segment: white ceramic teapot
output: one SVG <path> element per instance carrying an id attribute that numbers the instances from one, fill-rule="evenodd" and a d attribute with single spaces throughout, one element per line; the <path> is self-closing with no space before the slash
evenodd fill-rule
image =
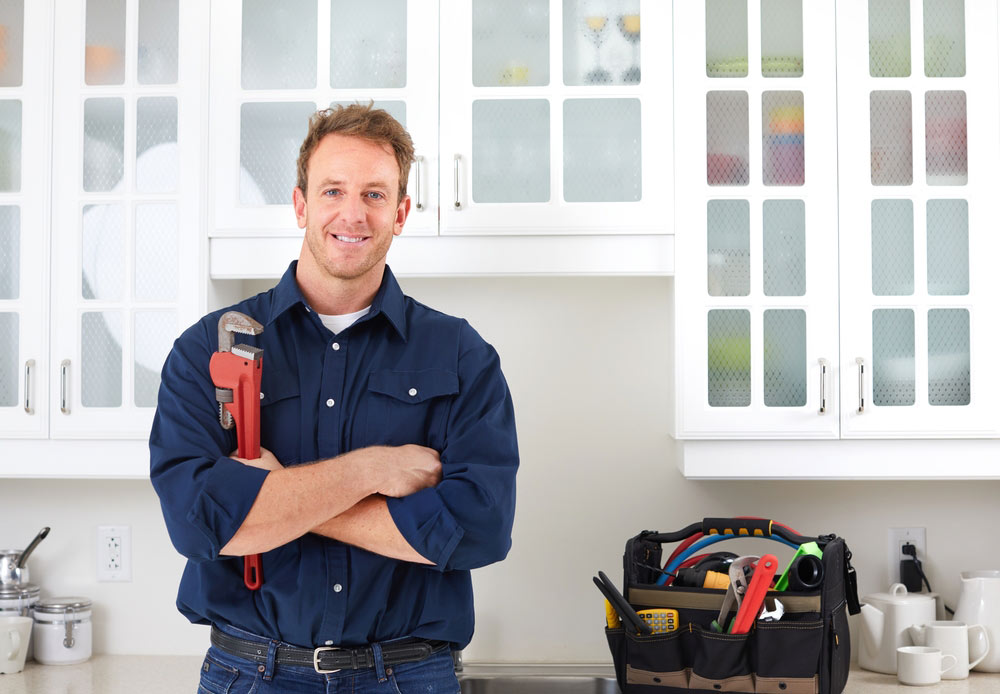
<path id="1" fill-rule="evenodd" d="M 961 588 L 954 619 L 971 624 L 975 623 L 982 624 L 988 633 L 989 643 L 1000 644 L 1000 570 L 983 570 L 961 572 Z M 1000 672 L 1000 645 L 990 649 L 986 657 L 972 669 L 979 671 L 992 672 Z M 972 643 L 969 648 L 979 648 L 983 645 Z"/>
<path id="2" fill-rule="evenodd" d="M 912 645 L 907 629 L 916 624 L 924 624 L 935 620 L 936 603 L 933 596 L 926 594 L 910 594 L 902 583 L 894 583 L 887 593 L 879 593 L 864 597 L 861 614 L 862 628 L 861 647 L 858 652 L 858 664 L 865 669 L 888 674 L 896 674 L 896 648 Z"/>

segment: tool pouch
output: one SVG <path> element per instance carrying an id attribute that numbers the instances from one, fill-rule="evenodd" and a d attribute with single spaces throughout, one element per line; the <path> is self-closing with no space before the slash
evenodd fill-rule
<path id="1" fill-rule="evenodd" d="M 845 540 L 832 534 L 816 538 L 798 536 L 774 524 L 774 533 L 797 545 L 815 540 L 822 550 L 823 580 L 818 589 L 807 591 L 768 591 L 767 598 L 779 598 L 785 608 L 779 621 L 756 621 L 747 634 L 716 633 L 710 626 L 722 606 L 726 590 L 658 585 L 664 543 L 678 542 L 698 533 L 770 537 L 772 522 L 737 519 L 707 519 L 675 533 L 643 532 L 627 541 L 624 558 L 625 598 L 634 609 L 673 608 L 679 612 L 676 631 L 641 636 L 623 620 L 622 627 L 605 629 L 614 662 L 616 677 L 623 694 L 669 694 L 685 692 L 748 692 L 782 694 L 841 694 L 847 682 L 850 660 L 850 638 L 847 615 L 859 612 L 855 578 Z"/>

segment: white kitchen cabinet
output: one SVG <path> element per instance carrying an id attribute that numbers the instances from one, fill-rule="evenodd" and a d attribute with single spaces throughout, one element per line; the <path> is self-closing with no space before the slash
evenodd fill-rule
<path id="1" fill-rule="evenodd" d="M 217 0 L 212 3 L 211 58 L 211 235 L 215 238 L 291 237 L 301 240 L 291 202 L 296 182 L 296 161 L 312 112 L 342 103 L 369 103 L 387 110 L 406 127 L 414 141 L 417 159 L 409 174 L 408 191 L 413 200 L 406 235 L 437 235 L 438 7 L 436 0 L 376 0 L 360 3 L 349 0 L 293 0 L 277 3 L 266 0 Z M 275 258 L 280 274 L 297 254 Z"/>
<path id="2" fill-rule="evenodd" d="M 1 474 L 143 475 L 148 465 L 145 445 L 156 403 L 160 367 L 176 335 L 203 312 L 204 270 L 200 222 L 203 105 L 202 66 L 207 56 L 207 8 L 202 3 L 185 0 L 59 0 L 24 3 L 25 27 L 33 30 L 24 61 L 26 79 L 21 91 L 26 105 L 25 138 L 20 150 L 21 192 L 9 198 L 20 206 L 20 280 L 16 299 L 23 341 L 43 346 L 33 355 L 23 349 L 15 365 L 34 360 L 27 391 L 33 400 L 34 414 L 24 413 L 21 381 L 14 409 L 22 425 L 5 427 L 4 437 L 36 437 L 32 457 L 6 442 Z M 116 439 L 127 445 L 110 445 L 98 452 L 79 439 Z M 0 258 L 17 249 L 8 227 Z M 51 64 L 34 65 L 41 56 L 51 56 Z"/>
<path id="3" fill-rule="evenodd" d="M 333 103 L 370 100 L 399 116 L 415 140 L 419 160 L 411 172 L 409 192 L 415 201 L 402 236 L 393 241 L 388 262 L 399 275 L 594 274 L 666 274 L 674 269 L 671 233 L 670 6 L 648 0 L 533 0 L 513 4 L 496 0 L 413 2 L 386 0 L 361 4 L 339 0 L 300 0 L 280 4 L 251 0 L 216 0 L 212 5 L 212 76 L 210 274 L 212 278 L 277 277 L 298 253 L 301 237 L 290 203 L 298 151 L 310 111 Z M 317 35 L 301 30 L 315 18 Z"/>
<path id="4" fill-rule="evenodd" d="M 756 84 L 774 84 L 746 65 L 768 67 L 764 16 L 782 6 L 780 17 L 794 16 L 798 0 L 707 0 L 703 3 L 675 3 L 675 26 L 695 27 L 675 35 L 675 51 L 700 36 L 708 68 L 676 72 L 677 169 L 697 160 L 694 176 L 677 178 L 677 227 L 694 233 L 678 234 L 675 436 L 684 441 L 681 468 L 692 477 L 988 477 L 1000 474 L 995 468 L 1000 421 L 994 400 L 1000 377 L 988 362 L 999 335 L 992 314 L 1000 279 L 990 266 L 998 247 L 993 227 L 998 214 L 995 184 L 1000 157 L 997 3 L 956 0 L 874 0 L 834 4 L 802 3 L 805 38 L 802 75 L 783 82 L 805 81 L 819 62 L 827 70 L 817 89 L 834 99 L 819 114 L 812 106 L 825 95 L 803 86 L 804 142 L 805 268 L 802 297 L 777 297 L 768 291 L 768 208 L 775 188 L 767 189 L 767 123 L 757 123 Z M 801 309 L 802 335 L 769 333 L 768 312 L 789 314 Z M 876 442 L 848 439 L 950 439 L 890 449 Z M 819 218 L 810 220 L 810 183 L 821 180 Z M 792 407 L 768 406 L 768 390 L 798 400 Z M 794 351 L 796 369 L 767 364 Z M 820 19 L 819 35 L 808 39 L 810 16 Z M 825 414 L 811 395 L 826 390 Z M 799 277 L 782 264 L 782 284 Z M 680 105 L 693 92 L 695 113 Z M 684 138 L 685 121 L 699 136 Z M 831 439 L 807 444 L 793 439 Z M 791 247 L 780 247 L 784 264 Z"/>
<path id="5" fill-rule="evenodd" d="M 837 307 L 837 155 L 835 15 L 833 3 L 796 0 L 711 0 L 674 3 L 674 53 L 687 59 L 676 61 L 674 81 L 677 257 L 676 291 L 676 437 L 681 438 L 835 438 L 839 431 L 835 373 L 838 352 Z"/>
<path id="6" fill-rule="evenodd" d="M 840 156 L 841 434 L 844 438 L 960 438 L 997 437 L 1000 432 L 1000 410 L 996 403 L 1000 373 L 992 363 L 998 339 L 995 302 L 1000 294 L 1000 274 L 996 273 L 998 201 L 995 187 L 1000 171 L 1000 99 L 997 54 L 997 3 L 956 0 L 871 0 L 867 3 L 838 3 L 838 100 Z"/>

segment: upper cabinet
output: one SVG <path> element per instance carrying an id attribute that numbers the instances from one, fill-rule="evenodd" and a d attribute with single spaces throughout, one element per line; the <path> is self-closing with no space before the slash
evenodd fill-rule
<path id="1" fill-rule="evenodd" d="M 966 0 L 870 0 L 866 3 L 838 3 L 838 103 L 840 155 L 841 428 L 842 437 L 997 437 L 1000 419 L 995 399 L 1000 390 L 1000 372 L 990 363 L 1000 335 L 995 317 L 1000 275 L 993 266 L 999 248 L 995 224 L 1000 214 L 996 185 L 1000 171 L 1000 110 L 998 106 L 997 3 Z"/>
<path id="2" fill-rule="evenodd" d="M 371 0 L 362 4 L 345 0 L 217 0 L 212 4 L 210 249 L 212 278 L 278 276 L 297 253 L 302 238 L 290 206 L 298 152 L 311 112 L 340 103 L 373 101 L 397 117 L 414 137 L 417 159 L 410 173 L 411 212 L 402 236 L 394 240 L 388 261 L 397 273 L 407 275 L 575 273 L 662 274 L 673 271 L 671 213 L 670 6 L 654 0 Z"/>
<path id="3" fill-rule="evenodd" d="M 203 311 L 202 252 L 200 208 L 204 151 L 200 134 L 205 117 L 200 73 L 206 57 L 208 9 L 202 4 L 177 0 L 103 0 L 39 2 L 16 0 L 0 5 L 0 237 L 0 427 L 7 438 L 50 438 L 32 459 L 5 442 L 4 471 L 142 475 L 146 465 L 143 451 L 156 403 L 160 368 L 175 337 Z M 133 439 L 136 445 L 113 454 L 114 445 L 81 471 L 74 468 L 74 454 L 83 448 L 55 448 L 55 439 Z M 31 460 L 31 466 L 17 466 L 11 459 Z"/>
<path id="4" fill-rule="evenodd" d="M 669 44 L 670 4 L 635 0 L 526 0 L 514 3 L 497 0 L 442 0 L 442 16 L 452 28 L 441 36 L 441 234 L 548 234 L 667 233 L 670 221 L 669 170 L 671 135 L 668 123 L 670 100 Z"/>
<path id="5" fill-rule="evenodd" d="M 211 95 L 211 234 L 220 237 L 286 235 L 301 238 L 292 207 L 292 192 L 296 184 L 296 163 L 311 113 L 341 104 L 373 102 L 390 113 L 406 127 L 414 140 L 417 159 L 409 175 L 408 191 L 413 201 L 405 233 L 413 235 L 438 234 L 438 97 L 438 10 L 437 1 L 375 0 L 360 3 L 352 0 L 225 0 L 212 2 Z M 282 269 L 294 256 L 283 259 Z"/>
<path id="6" fill-rule="evenodd" d="M 674 3 L 674 52 L 688 58 L 675 64 L 676 225 L 679 266 L 676 276 L 677 435 L 681 438 L 834 438 L 839 431 L 835 375 L 838 351 L 836 46 L 834 4 L 804 0 L 710 0 Z"/>

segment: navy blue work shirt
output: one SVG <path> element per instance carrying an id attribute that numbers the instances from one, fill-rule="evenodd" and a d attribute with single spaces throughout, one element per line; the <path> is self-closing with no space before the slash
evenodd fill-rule
<path id="1" fill-rule="evenodd" d="M 227 623 L 263 636 L 306 647 L 332 644 L 351 646 L 408 636 L 449 641 L 461 649 L 472 639 L 474 616 L 470 570 L 503 559 L 510 548 L 518 457 L 512 402 L 496 351 L 464 320 L 435 311 L 404 295 L 388 267 L 368 315 L 335 336 L 308 306 L 296 282 L 294 261 L 275 288 L 203 318 L 178 337 L 165 363 L 150 440 L 152 484 L 159 496 L 169 535 L 176 549 L 187 558 L 176 606 L 193 623 Z M 226 309 L 242 312 L 265 326 L 261 336 L 236 335 L 237 342 L 262 347 L 261 444 L 287 466 L 329 458 L 366 446 L 420 444 L 440 452 L 443 479 L 438 485 L 401 498 L 387 498 L 392 519 L 407 542 L 435 566 L 393 560 L 310 532 L 262 555 L 263 588 L 251 592 L 243 584 L 243 559 L 218 554 L 240 527 L 268 473 L 227 457 L 237 448 L 235 431 L 222 429 L 208 362 L 218 346 L 217 322 Z"/>

